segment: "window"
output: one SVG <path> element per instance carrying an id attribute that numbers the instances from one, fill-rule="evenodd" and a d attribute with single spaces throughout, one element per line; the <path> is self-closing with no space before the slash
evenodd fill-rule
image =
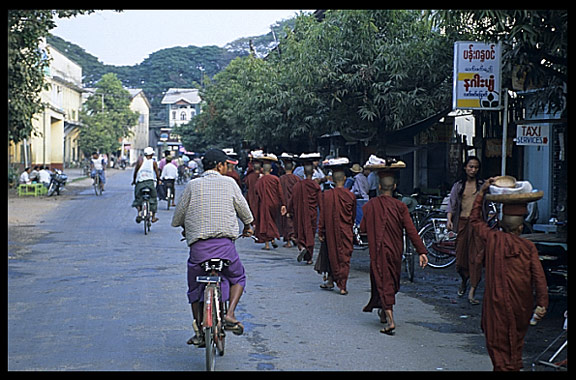
<path id="1" fill-rule="evenodd" d="M 185 121 L 183 120 L 187 120 L 186 116 L 186 112 L 182 111 L 180 115 L 180 120 Z"/>

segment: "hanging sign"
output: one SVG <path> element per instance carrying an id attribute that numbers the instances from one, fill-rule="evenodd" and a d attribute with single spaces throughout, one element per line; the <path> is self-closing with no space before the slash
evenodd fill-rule
<path id="1" fill-rule="evenodd" d="M 549 125 L 517 125 L 517 129 L 516 144 L 519 145 L 544 146 L 548 145 L 549 139 Z"/>
<path id="2" fill-rule="evenodd" d="M 502 108 L 501 95 L 501 43 L 488 43 L 469 41 L 459 41 L 454 43 L 454 68 L 453 91 L 453 109 L 499 110 Z"/>

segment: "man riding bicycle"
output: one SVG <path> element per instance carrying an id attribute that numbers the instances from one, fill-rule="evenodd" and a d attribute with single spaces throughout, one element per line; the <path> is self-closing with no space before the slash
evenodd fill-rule
<path id="1" fill-rule="evenodd" d="M 238 217 L 244 225 L 242 234 L 250 237 L 253 233 L 250 223 L 254 220 L 249 206 L 233 178 L 226 176 L 228 156 L 222 150 L 212 149 L 207 151 L 202 161 L 205 171 L 200 177 L 188 183 L 175 209 L 171 226 L 184 228 L 182 232 L 190 248 L 187 266 L 188 290 L 187 294 L 194 320 L 202 321 L 200 303 L 203 290 L 202 284 L 196 282 L 196 276 L 205 274 L 200 263 L 212 258 L 228 259 L 231 264 L 223 269 L 221 288 L 224 302 L 229 299 L 229 305 L 225 318 L 225 329 L 239 335 L 243 334 L 243 325 L 235 318 L 235 310 L 246 284 L 245 272 L 234 244 L 239 232 Z M 202 345 L 205 341 L 201 331 L 186 342 L 189 344 Z"/>
<path id="2" fill-rule="evenodd" d="M 102 191 L 104 191 L 104 185 L 106 181 L 105 175 L 105 171 L 106 163 L 104 158 L 101 158 L 97 152 L 93 152 L 92 157 L 90 161 L 90 166 L 91 178 L 95 178 L 96 175 L 98 175 L 100 179 L 100 186 Z"/>
<path id="3" fill-rule="evenodd" d="M 141 192 L 143 188 L 150 188 L 150 209 L 153 223 L 159 220 L 155 215 L 157 211 L 157 206 L 158 204 L 155 180 L 160 178 L 160 175 L 156 161 L 153 159 L 154 151 L 151 147 L 144 148 L 144 157 L 140 157 L 134 170 L 134 175 L 132 185 L 135 185 L 134 196 L 134 200 L 131 207 L 137 207 L 138 213 L 135 221 L 139 224 L 142 220 L 141 211 L 143 198 Z"/>

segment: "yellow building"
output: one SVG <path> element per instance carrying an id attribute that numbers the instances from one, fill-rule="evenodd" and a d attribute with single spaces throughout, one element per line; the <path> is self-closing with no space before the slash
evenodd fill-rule
<path id="1" fill-rule="evenodd" d="M 50 86 L 48 90 L 43 90 L 40 95 L 41 101 L 47 104 L 43 111 L 35 116 L 32 122 L 37 135 L 33 133 L 31 137 L 14 146 L 11 142 L 9 148 L 9 159 L 11 163 L 20 166 L 31 166 L 36 164 L 47 165 L 53 168 L 62 168 L 80 160 L 77 140 L 79 124 L 79 115 L 82 105 L 82 68 L 53 47 L 43 41 L 40 45 L 40 49 L 44 50 L 51 59 L 49 66 L 45 70 L 45 80 Z"/>

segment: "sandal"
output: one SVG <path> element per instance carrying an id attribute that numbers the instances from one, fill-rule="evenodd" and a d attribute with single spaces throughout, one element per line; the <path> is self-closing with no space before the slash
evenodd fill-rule
<path id="1" fill-rule="evenodd" d="M 395 335 L 395 327 L 387 327 L 385 328 L 380 330 L 381 333 L 392 336 Z"/>
<path id="2" fill-rule="evenodd" d="M 472 298 L 468 298 L 468 300 L 469 304 L 474 305 L 479 305 L 480 303 L 481 302 L 477 300 Z"/>
<path id="3" fill-rule="evenodd" d="M 303 258 L 307 252 L 307 249 L 306 248 L 302 248 L 299 252 L 299 254 L 297 258 L 297 261 L 300 262 L 304 259 Z"/>
<path id="4" fill-rule="evenodd" d="M 204 336 L 202 335 L 195 335 L 186 342 L 189 345 L 193 345 L 191 344 L 198 346 L 199 348 L 204 347 L 205 347 L 205 343 Z"/>
<path id="5" fill-rule="evenodd" d="M 233 322 L 225 321 L 224 324 L 224 329 L 228 331 L 232 331 L 233 334 L 238 335 L 242 335 L 244 331 L 244 327 L 241 323 L 240 321 Z"/>
<path id="6" fill-rule="evenodd" d="M 329 291 L 333 290 L 334 286 L 335 285 L 322 284 L 321 283 L 320 288 L 326 290 L 331 290 Z"/>

